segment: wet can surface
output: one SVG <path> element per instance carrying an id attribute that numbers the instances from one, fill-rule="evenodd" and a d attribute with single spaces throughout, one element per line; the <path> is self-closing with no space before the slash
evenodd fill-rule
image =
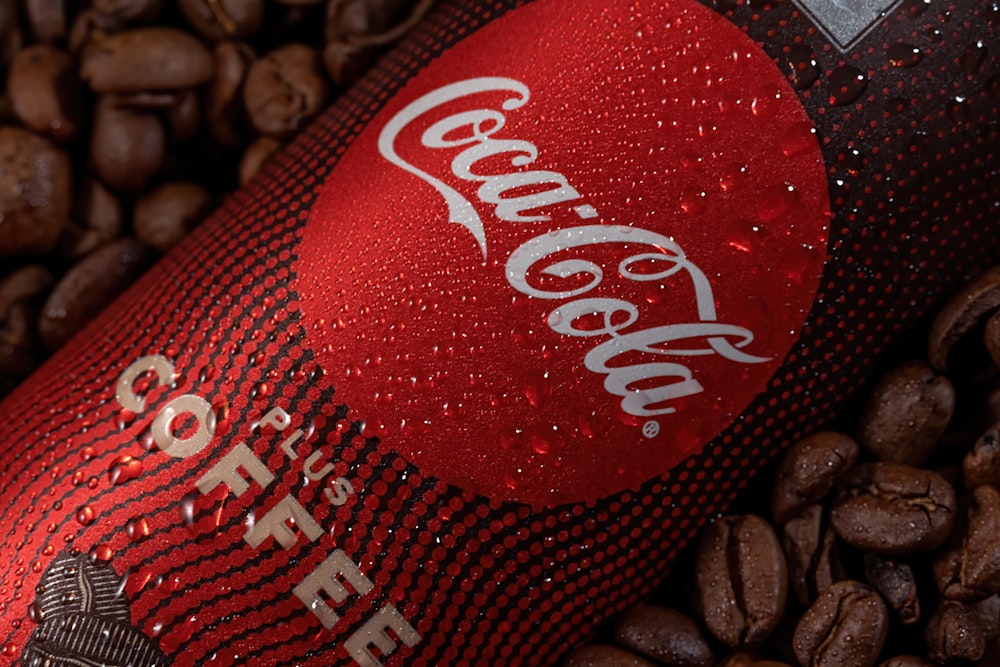
<path id="1" fill-rule="evenodd" d="M 726 507 L 756 468 L 831 416 L 882 349 L 947 291 L 997 260 L 998 9 L 988 2 L 820 3 L 573 2 L 444 2 L 407 40 L 243 190 L 2 404 L 4 564 L 0 585 L 2 652 L 15 664 L 70 664 L 85 659 L 114 664 L 542 665 L 552 663 L 615 611 L 651 591 L 695 532 Z"/>

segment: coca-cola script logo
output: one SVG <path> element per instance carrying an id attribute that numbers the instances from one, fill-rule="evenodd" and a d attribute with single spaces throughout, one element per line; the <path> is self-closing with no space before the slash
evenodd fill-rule
<path id="1" fill-rule="evenodd" d="M 427 473 L 490 497 L 548 505 L 595 498 L 643 483 L 704 446 L 733 421 L 767 382 L 791 347 L 811 306 L 826 251 L 827 182 L 812 125 L 790 87 L 764 52 L 724 19 L 691 1 L 610 8 L 598 0 L 569 3 L 542 0 L 506 15 L 462 41 L 411 80 L 346 152 L 322 191 L 304 232 L 297 282 L 318 355 L 368 435 L 376 435 Z"/>

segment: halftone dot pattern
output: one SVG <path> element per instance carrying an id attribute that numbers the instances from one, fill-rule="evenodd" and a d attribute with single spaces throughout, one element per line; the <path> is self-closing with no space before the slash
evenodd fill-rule
<path id="1" fill-rule="evenodd" d="M 445 2 L 400 49 L 304 134 L 249 189 L 231 198 L 220 212 L 3 405 L 4 527 L 0 549 L 0 645 L 5 656 L 17 655 L 38 625 L 30 613 L 35 588 L 47 564 L 61 551 L 75 548 L 109 564 L 120 574 L 135 625 L 179 665 L 352 665 L 343 642 L 382 606 L 392 603 L 422 637 L 386 658 L 386 665 L 544 665 L 587 638 L 602 620 L 653 590 L 700 527 L 725 510 L 756 469 L 790 442 L 819 427 L 857 386 L 882 349 L 944 294 L 999 258 L 1000 236 L 995 233 L 998 194 L 998 16 L 990 2 L 942 3 L 907 0 L 848 55 L 830 46 L 791 2 L 720 0 L 710 5 L 761 43 L 795 87 L 813 120 L 828 167 L 831 191 L 830 258 L 814 308 L 796 345 L 763 393 L 700 453 L 660 478 L 593 503 L 536 510 L 471 495 L 425 475 L 363 429 L 364 418 L 338 397 L 335 371 L 317 366 L 297 294 L 291 288 L 297 244 L 317 188 L 349 143 L 400 85 L 449 45 L 520 2 Z M 290 591 L 338 547 L 374 582 L 370 595 L 352 595 L 336 609 L 342 619 L 328 632 Z M 155 450 L 149 428 L 153 415 L 171 399 L 189 392 L 212 403 L 216 436 L 201 455 L 184 461 Z M 245 442 L 276 477 L 266 489 L 255 484 L 241 497 L 199 493 L 194 483 L 237 442 Z M 258 521 L 287 497 L 294 497 L 324 530 L 313 544 L 300 536 L 288 550 L 270 540 L 254 550 L 244 542 L 249 517 Z M 169 358 L 176 374 L 164 387 L 144 377 L 148 405 L 140 415 L 124 412 L 114 402 L 113 385 L 124 366 L 151 352 Z M 259 422 L 278 400 L 292 416 L 291 428 L 303 430 L 303 456 L 293 461 L 277 446 L 283 436 Z M 332 467 L 321 483 L 304 484 L 306 452 L 316 451 Z M 325 501 L 325 482 L 347 479 L 356 491 L 340 506 Z"/>

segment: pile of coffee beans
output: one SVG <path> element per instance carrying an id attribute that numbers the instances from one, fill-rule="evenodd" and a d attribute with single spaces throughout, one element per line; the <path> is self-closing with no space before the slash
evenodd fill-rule
<path id="1" fill-rule="evenodd" d="M 651 602 L 622 612 L 596 641 L 571 655 L 562 667 L 911 667 L 1000 665 L 1000 265 L 954 293 L 919 333 L 918 346 L 904 342 L 890 366 L 830 430 L 817 432 L 794 444 L 755 484 L 740 507 L 752 512 L 719 517 L 704 530 L 695 549 Z"/>
<path id="2" fill-rule="evenodd" d="M 429 9 L 430 0 L 88 0 L 0 0 L 0 263 L 0 397 L 7 393 L 200 221 L 214 208 L 220 198 L 251 178 L 271 154 L 320 111 Z"/>

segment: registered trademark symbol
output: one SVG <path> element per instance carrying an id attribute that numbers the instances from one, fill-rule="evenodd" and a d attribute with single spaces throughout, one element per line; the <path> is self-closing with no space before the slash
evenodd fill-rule
<path id="1" fill-rule="evenodd" d="M 643 435 L 647 438 L 653 438 L 657 436 L 660 432 L 660 424 L 654 420 L 649 420 L 643 425 L 642 430 Z"/>

